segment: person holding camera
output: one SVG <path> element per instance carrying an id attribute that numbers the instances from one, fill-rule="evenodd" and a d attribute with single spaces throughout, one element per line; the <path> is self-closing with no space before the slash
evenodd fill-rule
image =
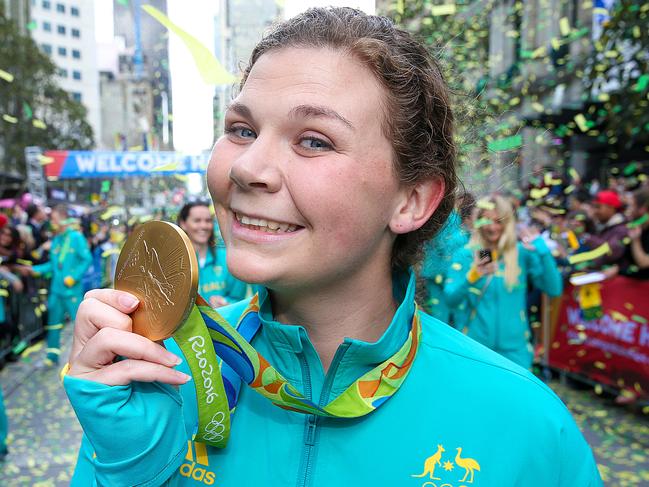
<path id="1" fill-rule="evenodd" d="M 494 196 L 478 202 L 479 209 L 469 244 L 455 252 L 444 287 L 444 295 L 449 306 L 454 307 L 466 300 L 469 306 L 468 321 L 464 331 L 470 337 L 497 352 L 526 369 L 531 368 L 533 357 L 527 313 L 526 297 L 529 283 L 551 296 L 559 296 L 562 291 L 562 279 L 551 252 L 537 231 L 531 227 L 521 227 L 517 237 L 514 211 L 511 203 L 501 196 Z"/>

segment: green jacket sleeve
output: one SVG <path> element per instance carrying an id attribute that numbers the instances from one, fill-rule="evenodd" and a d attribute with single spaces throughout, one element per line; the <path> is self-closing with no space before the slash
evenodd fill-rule
<path id="1" fill-rule="evenodd" d="M 51 261 L 49 261 L 36 265 L 33 266 L 32 269 L 36 274 L 41 275 L 46 275 L 51 273 L 52 271 L 52 265 Z"/>
<path id="2" fill-rule="evenodd" d="M 76 232 L 71 236 L 72 240 L 71 244 L 75 251 L 75 257 L 76 261 L 75 265 L 70 268 L 68 275 L 72 277 L 75 282 L 79 282 L 88 269 L 92 261 L 92 256 L 87 242 L 84 236 L 80 232 Z"/>
<path id="3" fill-rule="evenodd" d="M 187 440 L 192 437 L 186 430 L 180 393 L 172 387 L 164 384 L 135 382 L 125 386 L 110 386 L 67 376 L 64 380 L 65 390 L 88 440 L 88 444 L 82 444 L 82 454 L 74 476 L 74 485 L 116 485 L 159 486 L 164 484 L 181 465 L 187 449 Z M 95 458 L 90 454 L 88 445 L 92 446 Z M 92 461 L 92 468 L 87 464 Z"/>
<path id="4" fill-rule="evenodd" d="M 535 250 L 529 250 L 522 246 L 518 247 L 525 253 L 526 263 L 533 285 L 550 296 L 560 296 L 563 290 L 563 283 L 562 278 L 554 258 L 549 249 L 541 237 L 537 237 L 532 243 Z"/>
<path id="5" fill-rule="evenodd" d="M 467 274 L 470 270 L 472 262 L 472 255 L 468 248 L 462 248 L 455 253 L 452 260 L 452 264 L 449 266 L 447 277 L 444 284 L 444 296 L 449 307 L 455 307 L 468 297 L 470 288 L 474 285 L 467 280 Z M 479 286 L 482 279 L 473 284 Z"/>

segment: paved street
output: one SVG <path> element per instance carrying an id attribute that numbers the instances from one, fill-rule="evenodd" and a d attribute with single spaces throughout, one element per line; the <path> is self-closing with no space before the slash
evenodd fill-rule
<path id="1" fill-rule="evenodd" d="M 0 374 L 10 425 L 10 453 L 0 471 L 0 485 L 9 487 L 20 486 L 50 487 L 68 485 L 73 471 L 81 431 L 58 380 L 58 370 L 34 367 L 44 358 L 44 350 L 40 348 L 30 353 L 21 361 L 7 365 Z M 612 399 L 599 396 L 589 389 L 578 390 L 555 381 L 551 385 L 568 405 L 594 451 L 606 486 L 624 487 L 629 486 L 649 486 L 649 408 L 633 408 L 616 406 Z M 66 329 L 66 342 L 69 342 L 70 329 Z"/>

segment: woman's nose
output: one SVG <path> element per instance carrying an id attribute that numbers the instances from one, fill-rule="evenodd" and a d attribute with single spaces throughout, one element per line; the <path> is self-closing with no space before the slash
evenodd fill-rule
<path id="1" fill-rule="evenodd" d="M 265 142 L 259 137 L 235 160 L 230 169 L 229 177 L 235 184 L 245 191 L 258 190 L 269 192 L 277 192 L 281 187 L 282 182 L 281 173 L 276 162 L 279 156 L 278 151 L 272 149 L 270 144 Z"/>

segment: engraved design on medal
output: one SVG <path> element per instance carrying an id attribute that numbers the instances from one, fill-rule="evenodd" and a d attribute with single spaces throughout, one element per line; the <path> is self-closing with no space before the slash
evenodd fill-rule
<path id="1" fill-rule="evenodd" d="M 164 260 L 160 259 L 157 249 L 149 247 L 147 241 L 138 239 L 138 246 L 134 248 L 129 255 L 123 270 L 126 274 L 122 279 L 136 283 L 136 290 L 143 296 L 144 308 L 148 310 L 147 317 L 150 328 L 157 331 L 164 328 L 160 326 L 165 322 L 165 313 L 166 309 L 174 306 L 173 294 L 177 285 L 185 281 L 188 277 L 185 271 L 187 267 L 182 254 L 182 250 L 178 248 L 174 249 Z"/>

